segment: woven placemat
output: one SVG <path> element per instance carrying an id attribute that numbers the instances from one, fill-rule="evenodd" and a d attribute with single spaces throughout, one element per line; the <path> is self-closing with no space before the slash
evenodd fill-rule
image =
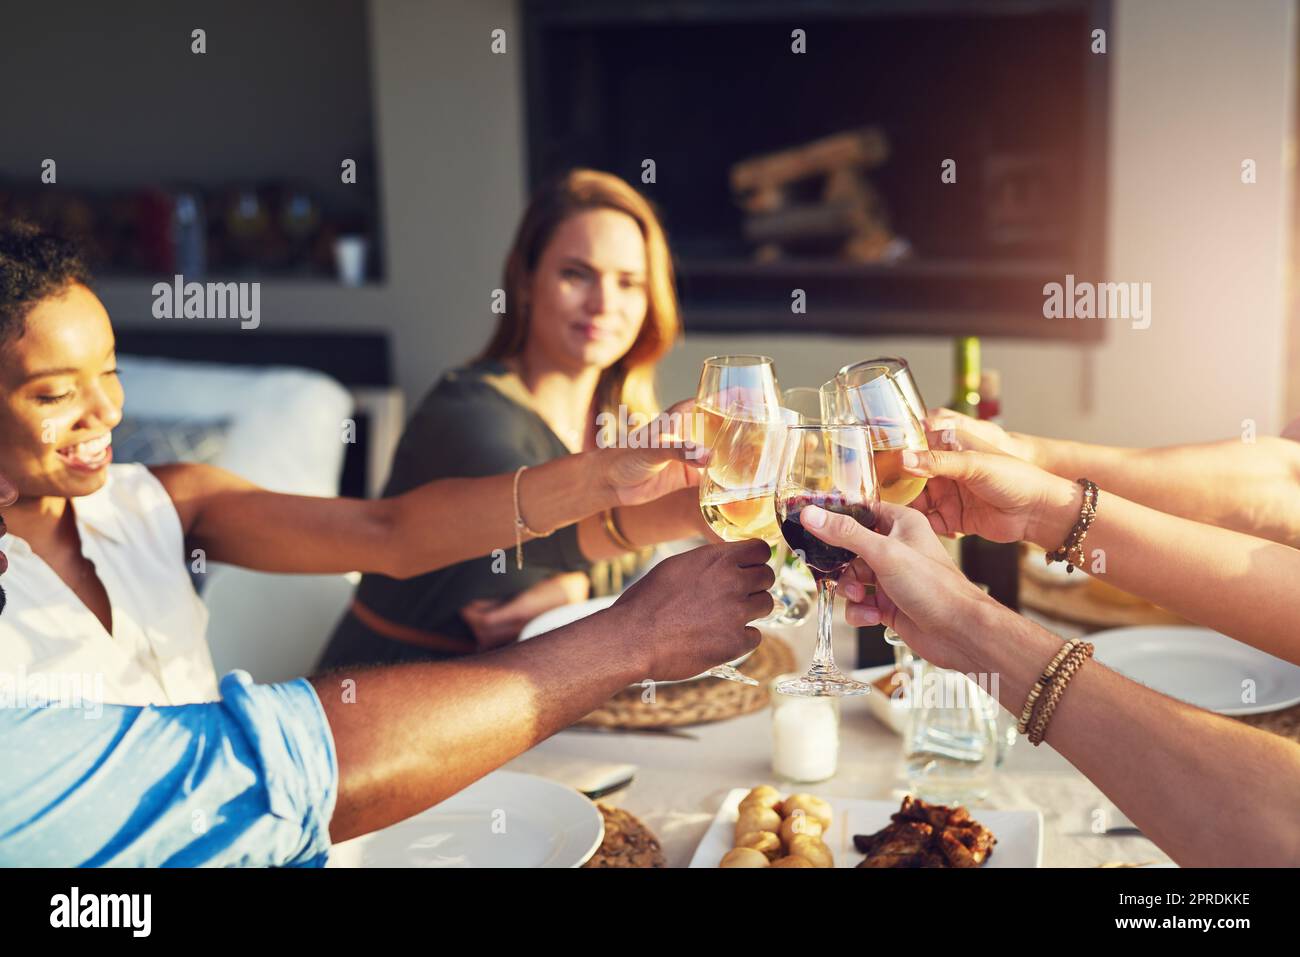
<path id="1" fill-rule="evenodd" d="M 1258 715 L 1238 716 L 1238 720 L 1255 727 L 1269 731 L 1300 743 L 1300 704 L 1293 707 L 1279 711 Z"/>
<path id="2" fill-rule="evenodd" d="M 760 645 L 738 670 L 760 682 L 757 687 L 717 678 L 707 678 L 679 684 L 655 685 L 652 689 L 633 686 L 618 693 L 601 707 L 587 715 L 578 724 L 601 727 L 637 729 L 684 726 L 721 720 L 753 712 L 767 705 L 769 697 L 768 683 L 776 676 L 795 670 L 795 654 L 786 642 L 771 635 L 765 635 Z M 653 698 L 645 701 L 653 689 Z"/>
<path id="3" fill-rule="evenodd" d="M 605 838 L 595 853 L 582 867 L 588 868 L 666 868 L 666 860 L 660 844 L 653 832 L 631 813 L 598 802 L 597 806 L 605 820 Z"/>

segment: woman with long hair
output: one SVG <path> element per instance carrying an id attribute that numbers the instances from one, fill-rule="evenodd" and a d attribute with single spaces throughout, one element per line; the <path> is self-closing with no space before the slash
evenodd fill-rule
<path id="1" fill-rule="evenodd" d="M 481 475 L 530 467 L 567 454 L 618 444 L 627 431 L 659 411 L 654 388 L 655 363 L 672 347 L 680 332 L 671 261 L 664 232 L 648 202 L 623 181 L 609 174 L 580 168 L 550 183 L 533 197 L 514 238 L 504 270 L 504 309 L 486 350 L 474 363 L 447 373 L 423 400 L 401 437 L 386 495 L 396 494 L 437 477 Z M 618 588 L 640 549 L 655 543 L 707 532 L 693 494 L 689 490 L 644 506 L 609 510 L 526 546 L 522 565 L 500 554 L 401 582 L 381 575 L 366 576 L 323 657 L 323 667 L 465 654 L 513 641 L 526 621 L 549 609 Z"/>

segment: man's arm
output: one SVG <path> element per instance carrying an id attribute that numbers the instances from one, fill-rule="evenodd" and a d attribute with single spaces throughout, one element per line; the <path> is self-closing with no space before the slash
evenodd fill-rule
<path id="1" fill-rule="evenodd" d="M 647 680 L 687 678 L 756 646 L 759 633 L 745 624 L 771 611 L 768 546 L 756 540 L 703 547 L 661 562 L 608 609 L 554 633 L 469 659 L 354 672 L 346 670 L 312 678 L 333 731 L 341 770 L 338 806 L 330 829 L 337 842 L 391 824 L 441 800 L 589 713 L 627 685 Z"/>
<path id="2" fill-rule="evenodd" d="M 466 660 L 345 672 L 278 685 L 258 686 L 240 672 L 222 679 L 222 701 L 172 707 L 0 708 L 0 866 L 183 866 L 214 865 L 276 866 L 323 863 L 329 844 L 399 821 L 441 800 L 595 708 L 626 684 L 647 679 L 684 679 L 754 648 L 760 635 L 746 623 L 771 611 L 767 544 L 753 541 L 700 548 L 662 562 L 602 614 L 509 649 Z"/>

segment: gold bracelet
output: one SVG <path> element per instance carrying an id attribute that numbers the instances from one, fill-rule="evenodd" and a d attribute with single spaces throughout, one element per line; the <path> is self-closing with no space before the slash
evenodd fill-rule
<path id="1" fill-rule="evenodd" d="M 1031 744 L 1037 747 L 1044 739 L 1048 725 L 1070 681 L 1087 659 L 1092 656 L 1094 645 L 1082 641 L 1061 665 L 1052 682 L 1052 686 L 1046 699 L 1041 705 L 1028 737 Z"/>
<path id="2" fill-rule="evenodd" d="M 623 532 L 618 524 L 614 508 L 602 511 L 602 524 L 605 531 L 611 540 L 616 546 L 625 551 L 634 552 L 639 550 L 639 546 L 635 545 Z"/>
<path id="3" fill-rule="evenodd" d="M 529 466 L 520 466 L 515 473 L 513 484 L 513 495 L 516 554 L 517 569 L 522 570 L 523 566 L 523 555 L 522 548 L 524 533 L 535 538 L 545 537 L 553 533 L 554 529 L 544 532 L 538 532 L 529 527 L 521 515 L 519 492 L 521 476 Z"/>
<path id="4" fill-rule="evenodd" d="M 1017 726 L 1018 733 L 1026 735 L 1036 702 L 1061 664 L 1074 648 L 1080 643 L 1079 639 L 1071 639 L 1062 646 L 1029 692 Z"/>

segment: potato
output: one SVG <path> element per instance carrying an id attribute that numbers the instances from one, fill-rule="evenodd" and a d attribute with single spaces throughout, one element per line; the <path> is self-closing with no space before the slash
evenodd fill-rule
<path id="1" fill-rule="evenodd" d="M 797 836 L 807 836 L 819 839 L 824 835 L 824 829 L 820 820 L 807 814 L 800 809 L 796 809 L 795 813 L 781 822 L 779 834 L 783 846 L 788 850 L 791 846 L 793 839 Z"/>
<path id="2" fill-rule="evenodd" d="M 779 830 L 781 825 L 781 817 L 772 809 L 749 807 L 739 814 L 733 835 L 737 838 L 753 831 L 769 831 L 776 834 Z"/>
<path id="3" fill-rule="evenodd" d="M 817 867 L 822 868 L 834 868 L 833 854 L 825 843 L 819 838 L 800 833 L 794 837 L 790 843 L 788 849 L 790 855 L 805 858 Z"/>
<path id="4" fill-rule="evenodd" d="M 813 868 L 816 866 L 804 857 L 796 856 L 787 856 L 778 859 L 769 865 L 774 868 L 780 867 L 783 868 Z"/>
<path id="5" fill-rule="evenodd" d="M 769 866 L 769 861 L 766 855 L 750 847 L 737 847 L 728 852 L 721 860 L 719 867 L 724 868 L 760 868 Z"/>
<path id="6" fill-rule="evenodd" d="M 779 837 L 771 832 L 767 831 L 752 831 L 742 836 L 736 840 L 736 847 L 749 847 L 759 851 L 767 856 L 770 861 L 782 856 L 783 844 Z"/>
<path id="7" fill-rule="evenodd" d="M 795 794 L 782 803 L 779 810 L 782 817 L 789 817 L 797 810 L 801 810 L 806 814 L 819 820 L 824 830 L 829 830 L 833 822 L 833 811 L 829 803 L 822 799 L 810 794 Z"/>

